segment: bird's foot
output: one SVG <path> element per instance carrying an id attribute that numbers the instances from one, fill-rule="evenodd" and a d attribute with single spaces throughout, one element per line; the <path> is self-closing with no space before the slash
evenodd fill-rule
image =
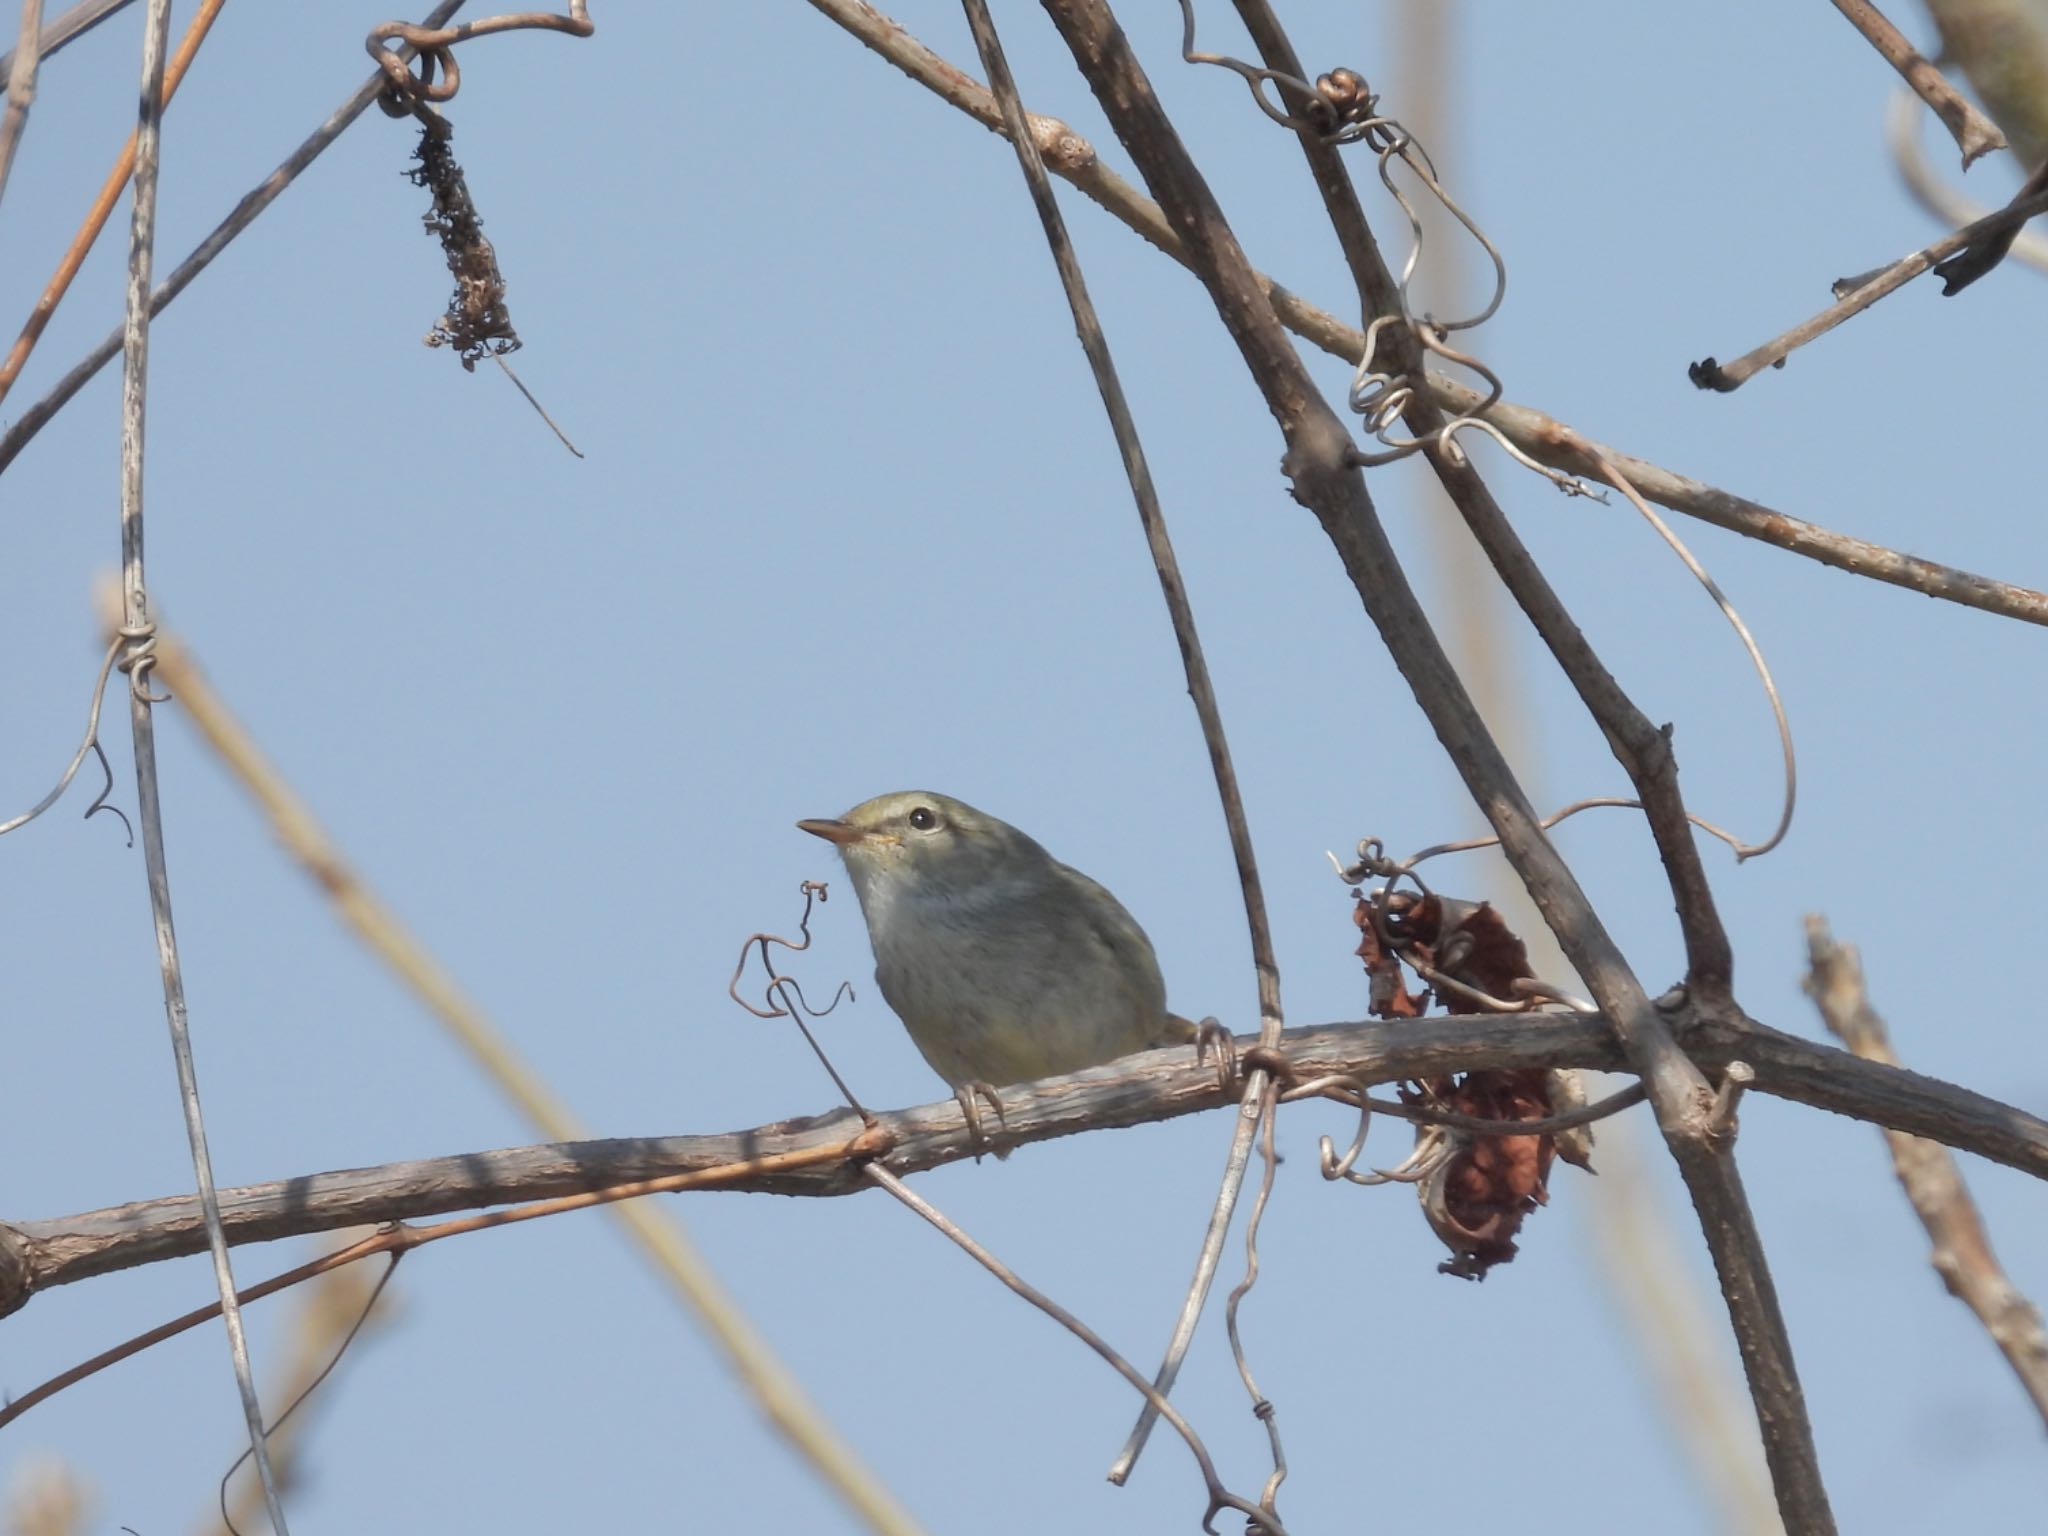
<path id="1" fill-rule="evenodd" d="M 985 1100 L 994 1113 L 999 1125 L 1005 1120 L 1003 1107 L 994 1087 L 986 1082 L 978 1079 L 954 1087 L 954 1097 L 962 1108 L 971 1140 L 980 1148 L 995 1151 L 998 1158 L 1007 1158 L 1007 1149 L 996 1149 L 985 1131 L 977 1099 Z"/>
<path id="2" fill-rule="evenodd" d="M 1207 1016 L 1199 1023 L 1191 1026 L 1198 1064 L 1214 1054 L 1219 1086 L 1227 1092 L 1236 1081 L 1238 1068 L 1235 1040 L 1231 1032 L 1214 1016 Z"/>

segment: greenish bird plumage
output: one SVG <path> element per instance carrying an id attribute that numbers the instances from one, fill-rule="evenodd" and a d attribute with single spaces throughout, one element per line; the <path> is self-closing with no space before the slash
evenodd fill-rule
<path id="1" fill-rule="evenodd" d="M 1166 1010 L 1164 982 L 1149 938 L 1121 903 L 1099 883 L 1058 860 L 1021 830 L 948 796 L 907 790 L 870 799 L 835 819 L 801 821 L 797 826 L 837 844 L 869 927 L 879 987 L 928 1063 L 956 1090 L 977 1084 L 996 1087 L 1069 1072 L 1151 1048 L 1194 1038 L 1193 1026 Z"/>

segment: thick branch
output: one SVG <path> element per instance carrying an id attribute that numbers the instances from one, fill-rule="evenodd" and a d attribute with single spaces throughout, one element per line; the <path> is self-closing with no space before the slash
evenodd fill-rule
<path id="1" fill-rule="evenodd" d="M 1688 987 L 1710 1008 L 1731 1000 L 1733 951 L 1721 923 L 1682 799 L 1669 739 L 1638 710 L 1599 658 L 1523 544 L 1468 457 L 1451 453 L 1437 436 L 1447 421 L 1436 401 L 1418 393 L 1403 415 L 1409 433 L 1431 445 L 1427 453 L 1440 482 L 1507 587 L 1553 653 L 1637 791 L 1667 872 L 1688 954 Z M 1733 1126 L 1719 1128 L 1697 1112 L 1697 1096 L 1655 1098 L 1658 1121 L 1684 1177 L 1710 1250 L 1742 1356 L 1781 1511 L 1791 1530 L 1830 1531 L 1832 1522 L 1786 1327 L 1762 1244 L 1732 1153 Z M 1319 131 L 1304 121 L 1296 132 L 1369 316 L 1403 316 L 1401 296 L 1374 240 L 1344 160 Z M 1267 0 L 1237 0 L 1238 9 L 1269 67 L 1303 79 L 1302 67 Z M 1630 1006 L 1637 988 L 1633 976 L 1584 975 L 1603 1007 L 1619 1012 Z M 1420 378 L 1423 351 L 1405 326 L 1393 332 L 1404 344 L 1393 366 Z M 1632 1060 L 1644 1061 L 1646 1050 L 1631 1048 Z"/>
<path id="2" fill-rule="evenodd" d="M 791 1162 L 846 1143 L 861 1125 L 840 1111 L 721 1135 L 627 1138 L 514 1148 L 323 1173 L 219 1192 L 229 1242 L 243 1244 L 512 1202 L 556 1198 L 641 1180 L 702 1172 L 701 1188 L 809 1196 L 849 1195 L 868 1187 L 856 1168 L 839 1161 L 774 1171 L 770 1159 Z M 1680 1031 L 1698 1067 L 1716 1074 L 1737 1059 L 1755 1068 L 1754 1090 L 1926 1137 L 2048 1180 L 2048 1121 L 1966 1089 L 1747 1022 L 1705 1021 Z M 1343 1072 L 1369 1085 L 1481 1069 L 1572 1067 L 1616 1070 L 1626 1061 L 1599 1015 L 1543 1013 L 1328 1025 L 1287 1031 L 1282 1047 L 1304 1076 Z M 205 1250 L 196 1202 L 190 1195 L 128 1204 L 54 1219 L 0 1224 L 0 1317 L 19 1308 L 35 1291 Z M 1004 1088 L 1003 1146 L 1141 1124 L 1236 1104 L 1239 1090 L 1219 1087 L 1213 1067 L 1179 1046 L 1039 1083 Z M 896 1140 L 887 1166 L 903 1175 L 974 1157 L 988 1149 L 969 1134 L 956 1100 L 879 1115 L 881 1133 Z"/>
<path id="3" fill-rule="evenodd" d="M 1727 997 L 1732 983 L 1732 949 L 1720 920 L 1678 786 L 1676 761 L 1668 738 L 1636 707 L 1592 648 L 1469 460 L 1434 450 L 1428 456 L 1437 477 L 1506 587 L 1541 636 L 1602 732 L 1641 799 L 1670 882 L 1688 954 L 1688 983 L 1711 997 Z M 1305 123 L 1296 133 L 1369 318 L 1403 315 L 1399 286 L 1386 267 L 1343 159 L 1312 125 Z M 1266 0 L 1238 0 L 1238 10 L 1268 67 L 1304 79 L 1302 65 Z M 1421 379 L 1424 353 L 1408 326 L 1396 325 L 1387 334 L 1391 370 Z M 1447 422 L 1434 399 L 1418 391 L 1402 419 L 1413 436 L 1427 439 Z"/>

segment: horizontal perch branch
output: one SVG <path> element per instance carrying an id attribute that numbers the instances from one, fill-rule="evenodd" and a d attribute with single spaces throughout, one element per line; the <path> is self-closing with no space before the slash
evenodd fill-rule
<path id="1" fill-rule="evenodd" d="M 645 1179 L 702 1174 L 694 1187 L 815 1196 L 846 1195 L 870 1187 L 854 1166 L 815 1160 L 821 1150 L 845 1144 L 861 1127 L 848 1111 L 725 1134 L 615 1139 L 512 1148 L 310 1175 L 219 1192 L 228 1241 L 241 1244 L 505 1203 L 558 1197 Z M 1738 1058 L 1754 1067 L 1758 1091 L 1926 1137 L 2048 1179 L 2048 1121 L 1968 1090 L 1745 1021 L 1678 1019 L 1676 1032 L 1691 1057 L 1711 1075 Z M 1346 1073 L 1371 1084 L 1483 1068 L 1552 1067 L 1618 1069 L 1624 1060 L 1605 1021 L 1596 1015 L 1546 1013 L 1321 1026 L 1287 1031 L 1282 1046 L 1303 1074 Z M 34 1292 L 116 1270 L 200 1252 L 205 1241 L 195 1200 L 181 1195 L 41 1221 L 0 1223 L 0 1317 L 18 1309 Z M 1003 1146 L 1161 1120 L 1235 1103 L 1209 1065 L 1181 1046 L 1004 1091 Z M 903 1175 L 976 1155 L 956 1102 L 881 1114 L 880 1127 L 896 1143 L 885 1161 Z"/>

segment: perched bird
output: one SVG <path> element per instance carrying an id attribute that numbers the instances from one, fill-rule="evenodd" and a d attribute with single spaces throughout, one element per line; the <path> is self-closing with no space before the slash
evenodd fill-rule
<path id="1" fill-rule="evenodd" d="M 953 1087 L 977 1133 L 976 1093 L 996 1104 L 993 1088 L 1073 1071 L 1157 1046 L 1198 1039 L 1197 1027 L 1166 1010 L 1164 983 L 1150 940 L 1108 889 L 1056 859 L 1024 832 L 957 800 L 924 790 L 876 796 L 835 819 L 799 820 L 798 827 L 838 846 L 869 928 L 879 987 L 928 1063 Z"/>

